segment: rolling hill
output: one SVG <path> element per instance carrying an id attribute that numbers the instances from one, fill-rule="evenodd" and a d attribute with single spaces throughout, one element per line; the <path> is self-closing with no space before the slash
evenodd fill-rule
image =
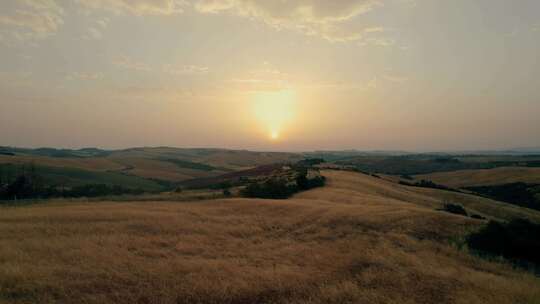
<path id="1" fill-rule="evenodd" d="M 533 183 L 540 184 L 540 168 L 518 167 L 499 167 L 501 168 L 473 170 L 462 170 L 450 172 L 442 172 L 413 176 L 417 179 L 424 179 L 433 181 L 436 183 L 456 188 L 470 187 L 492 185 L 497 185 L 520 182 L 527 183 Z"/>
<path id="2" fill-rule="evenodd" d="M 162 185 L 170 185 L 186 180 L 219 176 L 227 173 L 244 170 L 263 165 L 287 162 L 294 162 L 304 158 L 299 154 L 271 152 L 259 152 L 218 149 L 184 149 L 163 147 L 151 148 L 134 148 L 122 150 L 103 150 L 92 148 L 73 150 L 44 148 L 40 149 L 28 149 L 0 147 L 0 179 L 12 179 L 26 166 L 33 164 L 46 182 L 53 185 L 76 186 L 83 184 L 102 184 L 117 185 L 129 188 L 139 188 L 150 191 L 165 189 Z"/>
<path id="3" fill-rule="evenodd" d="M 484 221 L 434 210 L 449 200 L 460 204 L 467 209 L 491 218 L 504 219 L 523 217 L 540 222 L 539 212 L 460 193 L 404 186 L 379 178 L 352 172 L 326 170 L 327 186 L 299 194 L 288 200 L 233 199 L 181 203 L 167 202 L 79 203 L 62 202 L 14 208 L 2 207 L 0 214 L 0 303 L 321 303 L 537 303 L 540 299 L 540 279 L 529 273 L 514 269 L 506 264 L 484 260 L 452 246 L 452 240 L 483 225 Z"/>

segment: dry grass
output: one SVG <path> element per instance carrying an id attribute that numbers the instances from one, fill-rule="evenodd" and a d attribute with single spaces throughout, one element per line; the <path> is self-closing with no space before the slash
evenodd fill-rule
<path id="1" fill-rule="evenodd" d="M 174 164 L 169 162 L 145 158 L 126 157 L 122 158 L 110 158 L 119 163 L 130 168 L 126 173 L 145 178 L 156 179 L 176 182 L 196 178 L 213 176 L 221 174 L 218 172 L 211 172 L 182 168 L 181 168 Z"/>
<path id="2" fill-rule="evenodd" d="M 440 212 L 415 204 L 409 203 L 407 199 L 428 197 L 427 193 L 417 193 L 397 187 L 397 193 L 380 193 L 390 187 L 380 180 L 352 173 L 325 171 L 330 184 L 325 188 L 307 192 L 287 201 L 235 199 L 190 203 L 55 203 L 25 207 L 0 209 L 0 303 L 538 303 L 540 299 L 540 280 L 529 274 L 512 270 L 506 265 L 486 262 L 448 245 L 449 239 L 479 225 L 479 221 Z"/>
<path id="3" fill-rule="evenodd" d="M 13 164 L 26 165 L 32 163 L 36 165 L 66 168 L 66 167 L 93 171 L 114 171 L 123 169 L 125 166 L 110 159 L 101 157 L 81 158 L 58 158 L 42 156 L 6 156 L 0 155 L 0 164 Z"/>
<path id="4" fill-rule="evenodd" d="M 435 173 L 415 176 L 415 178 L 420 179 L 432 180 L 433 182 L 457 188 L 463 187 L 467 187 L 504 184 L 520 182 L 529 183 L 540 183 L 540 168 L 518 167 L 502 167 L 501 168 L 474 170 L 464 170 L 448 172 Z"/>

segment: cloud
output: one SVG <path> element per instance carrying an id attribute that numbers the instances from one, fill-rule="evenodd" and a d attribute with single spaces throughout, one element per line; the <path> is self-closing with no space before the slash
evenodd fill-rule
<path id="1" fill-rule="evenodd" d="M 157 66 L 151 66 L 145 62 L 139 61 L 127 56 L 123 56 L 112 62 L 114 63 L 112 64 L 123 69 L 136 71 L 143 72 L 150 72 L 165 73 L 178 76 L 181 75 L 197 75 L 204 74 L 208 73 L 209 69 L 208 67 L 194 65 L 190 65 L 178 66 L 167 64 L 162 66 L 160 70 Z"/>
<path id="2" fill-rule="evenodd" d="M 238 91 L 248 92 L 263 91 L 273 91 L 287 89 L 292 86 L 292 81 L 290 75 L 281 71 L 268 62 L 265 62 L 256 68 L 242 73 L 240 77 L 236 77 L 228 80 L 227 82 L 228 86 Z"/>
<path id="3" fill-rule="evenodd" d="M 408 81 L 409 80 L 407 77 L 395 75 L 391 75 L 387 74 L 388 75 L 384 75 L 382 78 L 390 82 L 397 83 L 404 83 Z"/>
<path id="4" fill-rule="evenodd" d="M 370 46 L 389 47 L 394 46 L 397 42 L 393 39 L 380 37 L 372 37 L 364 39 L 357 44 L 360 46 Z"/>
<path id="5" fill-rule="evenodd" d="M 320 0 L 302 0 L 280 1 L 258 0 L 196 0 L 194 4 L 195 9 L 199 12 L 217 14 L 226 12 L 249 18 L 260 20 L 272 27 L 279 29 L 291 29 L 312 36 L 318 36 L 333 42 L 342 42 L 362 39 L 362 31 L 356 30 L 346 27 L 344 23 L 375 8 L 381 2 L 374 0 L 342 0 L 338 1 Z"/>
<path id="6" fill-rule="evenodd" d="M 103 34 L 104 30 L 108 27 L 109 20 L 108 18 L 105 18 L 101 19 L 95 20 L 95 24 L 87 29 L 85 34 L 83 35 L 83 39 L 94 40 L 100 40 L 103 38 Z"/>
<path id="7" fill-rule="evenodd" d="M 300 88 L 319 89 L 326 89 L 340 91 L 358 91 L 363 92 L 377 89 L 379 81 L 377 77 L 372 77 L 374 78 L 367 79 L 363 81 L 357 82 L 336 82 L 332 81 L 314 82 L 299 85 L 295 86 Z"/>
<path id="8" fill-rule="evenodd" d="M 164 65 L 163 67 L 163 71 L 170 74 L 175 75 L 197 74 L 204 74 L 208 72 L 209 68 L 200 66 L 192 65 L 177 67 L 170 65 Z"/>
<path id="9" fill-rule="evenodd" d="M 154 101 L 175 101 L 194 96 L 195 92 L 191 90 L 161 86 L 152 87 L 150 86 L 124 86 L 118 87 L 114 86 L 104 91 L 106 98 L 126 100 L 137 100 L 144 101 L 149 100 Z"/>
<path id="10" fill-rule="evenodd" d="M 4 40 L 26 41 L 30 40 L 43 39 L 51 35 L 55 34 L 64 23 L 63 17 L 64 11 L 62 7 L 52 0 L 11 0 L 0 4 L 0 33 Z"/>
<path id="11" fill-rule="evenodd" d="M 100 30 L 97 29 L 93 27 L 89 27 L 91 28 L 88 28 L 87 33 L 85 36 L 85 38 L 99 40 L 103 37 L 103 35 Z"/>
<path id="12" fill-rule="evenodd" d="M 150 66 L 143 62 L 140 62 L 135 60 L 130 57 L 126 56 L 123 56 L 112 62 L 114 63 L 112 64 L 123 69 L 132 70 L 146 72 L 148 72 L 152 70 Z"/>
<path id="13" fill-rule="evenodd" d="M 74 72 L 72 73 L 71 73 L 66 76 L 66 80 L 84 80 L 82 81 L 97 80 L 102 79 L 104 75 L 100 72 L 94 73 Z"/>
<path id="14" fill-rule="evenodd" d="M 75 1 L 87 9 L 97 9 L 106 10 L 118 14 L 142 16 L 145 15 L 172 15 L 182 13 L 185 5 L 188 4 L 183 0 L 77 0 Z"/>

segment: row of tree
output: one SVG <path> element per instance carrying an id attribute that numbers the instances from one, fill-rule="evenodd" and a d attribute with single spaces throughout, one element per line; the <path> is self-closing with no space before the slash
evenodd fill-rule
<path id="1" fill-rule="evenodd" d="M 141 189 L 126 188 L 118 185 L 96 184 L 90 184 L 71 187 L 50 184 L 39 174 L 38 169 L 33 163 L 28 165 L 14 166 L 7 167 L 5 166 L 0 166 L 0 200 L 10 200 L 63 197 L 94 197 L 112 195 L 135 194 L 141 194 L 145 191 Z"/>

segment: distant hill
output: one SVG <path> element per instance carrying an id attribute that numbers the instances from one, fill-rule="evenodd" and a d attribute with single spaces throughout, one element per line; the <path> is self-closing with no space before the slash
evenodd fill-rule
<path id="1" fill-rule="evenodd" d="M 0 181 L 15 178 L 20 171 L 24 170 L 24 166 L 33 165 L 48 184 L 67 186 L 77 186 L 83 184 L 102 184 L 116 185 L 133 188 L 143 188 L 149 190 L 164 189 L 181 181 L 219 176 L 224 174 L 270 164 L 293 162 L 303 159 L 303 155 L 292 153 L 268 152 L 258 152 L 242 150 L 210 149 L 189 149 L 166 147 L 146 147 L 115 150 L 104 150 L 96 148 L 87 148 L 75 150 L 69 149 L 40 148 L 35 149 L 0 147 Z"/>

